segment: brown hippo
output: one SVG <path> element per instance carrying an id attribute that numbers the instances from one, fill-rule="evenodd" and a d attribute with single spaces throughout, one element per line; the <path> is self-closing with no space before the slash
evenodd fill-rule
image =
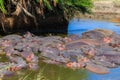
<path id="1" fill-rule="evenodd" d="M 74 41 L 67 44 L 66 43 L 65 49 L 68 50 L 74 50 L 75 52 L 78 51 L 83 53 L 89 56 L 90 57 L 92 57 L 96 54 L 95 45 L 99 45 L 100 44 L 94 41 L 96 40 L 86 39 L 79 39 L 78 41 Z"/>
<path id="2" fill-rule="evenodd" d="M 101 42 L 94 39 L 80 39 L 78 40 L 67 43 L 66 42 L 66 46 L 69 45 L 75 45 L 73 44 L 81 46 L 82 45 L 102 45 L 99 43 Z"/>
<path id="3" fill-rule="evenodd" d="M 14 75 L 14 72 L 10 71 L 9 68 L 11 68 L 14 64 L 7 62 L 3 62 L 5 63 L 1 62 L 0 65 L 0 77 L 10 76 Z"/>
<path id="4" fill-rule="evenodd" d="M 109 69 L 103 66 L 95 64 L 91 62 L 86 63 L 86 66 L 84 68 L 89 71 L 99 74 L 105 74 L 109 73 Z"/>
<path id="5" fill-rule="evenodd" d="M 109 37 L 110 39 L 109 46 L 113 47 L 114 48 L 118 47 L 119 49 L 120 47 L 120 35 L 116 34 L 114 34 Z"/>
<path id="6" fill-rule="evenodd" d="M 109 69 L 108 68 L 98 64 L 96 64 L 92 62 L 85 58 L 83 58 L 83 60 L 79 62 L 70 62 L 66 64 L 66 67 L 74 69 L 79 69 L 84 68 L 89 71 L 99 74 L 105 74 L 109 73 Z"/>
<path id="7" fill-rule="evenodd" d="M 78 35 L 72 34 L 73 35 L 69 35 L 68 38 L 72 41 L 78 40 L 82 38 Z"/>
<path id="8" fill-rule="evenodd" d="M 105 57 L 96 57 L 98 56 L 94 57 L 94 59 L 90 60 L 95 64 L 99 65 L 109 68 L 114 68 L 118 67 L 118 65 L 114 63 L 108 61 L 103 58 Z"/>
<path id="9" fill-rule="evenodd" d="M 85 32 L 82 34 L 82 38 L 88 39 L 92 39 L 103 40 L 104 37 L 108 37 L 112 35 L 113 33 L 114 35 L 114 32 L 110 30 L 98 29 L 94 29 L 96 30 L 91 30 L 87 32 Z"/>

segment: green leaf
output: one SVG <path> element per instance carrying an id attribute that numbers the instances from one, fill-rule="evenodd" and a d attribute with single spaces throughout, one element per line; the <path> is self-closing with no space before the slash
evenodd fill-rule
<path id="1" fill-rule="evenodd" d="M 44 5 L 50 10 L 52 10 L 52 6 L 50 4 L 48 0 L 43 0 Z"/>
<path id="2" fill-rule="evenodd" d="M 4 1 L 2 0 L 0 0 L 0 10 L 5 14 L 7 14 L 7 12 L 4 5 Z"/>

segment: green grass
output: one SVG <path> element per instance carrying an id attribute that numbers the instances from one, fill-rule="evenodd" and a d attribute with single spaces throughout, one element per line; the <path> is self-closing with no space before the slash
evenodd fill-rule
<path id="1" fill-rule="evenodd" d="M 28 72 L 24 75 L 19 78 L 19 80 L 50 80 L 46 78 L 43 74 L 44 71 L 46 66 L 45 66 L 41 69 L 37 71 L 39 72 L 36 72 L 32 71 L 28 73 Z M 37 73 L 37 74 L 36 75 L 36 73 Z M 33 77 L 33 75 L 34 75 L 34 76 Z"/>

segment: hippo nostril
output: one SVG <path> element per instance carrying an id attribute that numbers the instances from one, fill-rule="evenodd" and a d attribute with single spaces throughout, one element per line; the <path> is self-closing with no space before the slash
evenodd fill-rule
<path id="1" fill-rule="evenodd" d="M 23 52 L 22 48 L 21 50 L 19 49 L 14 48 L 14 50 L 18 51 L 19 52 Z"/>

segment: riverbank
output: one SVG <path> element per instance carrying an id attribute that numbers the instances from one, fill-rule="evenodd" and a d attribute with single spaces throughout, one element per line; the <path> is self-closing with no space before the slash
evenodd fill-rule
<path id="1" fill-rule="evenodd" d="M 16 15 L 9 17 L 4 17 L 1 13 L 0 17 L 1 15 L 0 27 L 2 27 L 2 29 L 0 29 L 1 33 L 7 34 L 8 32 L 8 34 L 13 33 L 17 33 L 15 32 L 19 33 L 18 32 L 22 33 L 28 31 L 29 31 L 36 34 L 51 33 L 57 33 L 55 34 L 59 33 L 63 33 L 67 34 L 67 30 L 68 22 L 66 19 L 64 19 L 63 15 L 53 15 L 49 16 L 44 19 L 42 17 L 38 17 L 37 20 L 37 26 L 34 22 L 34 19 L 30 18 L 31 17 L 26 17 L 26 21 L 25 19 L 24 21 L 22 17 L 24 17 L 23 15 L 17 16 Z"/>
<path id="2" fill-rule="evenodd" d="M 47 33 L 63 33 L 67 34 L 68 24 L 69 21 L 65 19 L 64 15 L 52 13 L 48 15 L 52 15 L 50 16 L 42 16 L 38 15 L 35 17 L 37 17 L 35 21 L 32 17 L 26 16 L 21 13 L 20 12 L 19 16 L 15 15 L 3 17 L 5 16 L 2 14 L 0 14 L 1 19 L 0 21 L 1 33 L 8 33 L 9 35 L 9 32 L 15 33 L 16 32 L 22 32 L 29 31 L 33 33 L 40 33 L 38 34 Z M 120 22 L 120 7 L 118 2 L 114 2 L 117 0 L 95 0 L 94 2 L 93 0 L 93 5 L 94 5 L 92 9 L 91 14 L 87 13 L 84 14 L 80 12 L 75 12 L 74 17 L 76 18 L 93 19 L 106 20 L 114 22 Z M 117 25 L 119 25 L 118 23 Z"/>
<path id="3" fill-rule="evenodd" d="M 82 18 L 91 19 L 106 20 L 114 22 L 120 22 L 120 3 L 119 5 L 120 1 L 117 2 L 116 0 L 95 0 L 93 3 L 93 7 L 91 13 L 89 14 L 87 13 L 83 14 L 79 12 L 76 12 L 75 17 L 76 18 Z"/>

